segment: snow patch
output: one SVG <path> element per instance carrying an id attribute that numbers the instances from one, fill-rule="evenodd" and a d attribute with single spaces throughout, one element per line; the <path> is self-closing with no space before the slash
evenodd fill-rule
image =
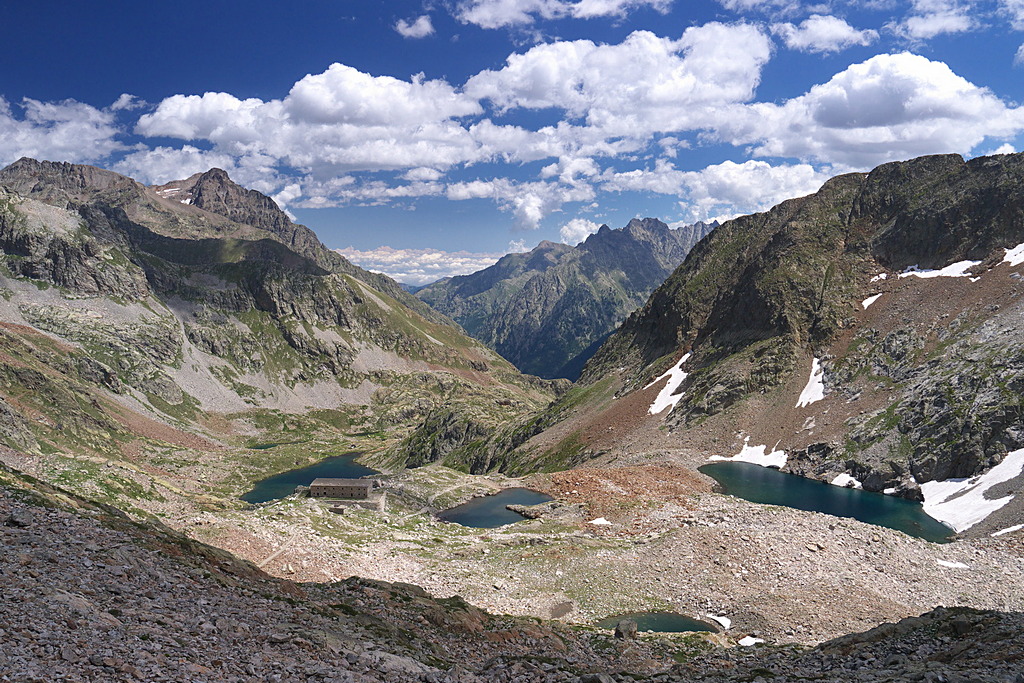
<path id="1" fill-rule="evenodd" d="M 925 512 L 934 518 L 950 526 L 957 532 L 963 531 L 983 520 L 993 512 L 1003 507 L 1013 499 L 1013 494 L 992 500 L 985 498 L 984 493 L 996 485 L 1013 479 L 1024 473 L 1024 448 L 1006 454 L 1003 461 L 984 474 L 967 479 L 957 479 L 924 482 L 920 487 L 925 499 L 923 506 Z"/>
<path id="2" fill-rule="evenodd" d="M 902 273 L 897 276 L 903 278 L 913 276 L 921 278 L 950 277 L 969 277 L 967 271 L 981 263 L 981 261 L 970 261 L 964 260 L 949 265 L 941 269 L 935 270 L 922 270 L 916 265 L 912 266 Z"/>
<path id="3" fill-rule="evenodd" d="M 834 486 L 849 488 L 861 489 L 862 485 L 860 481 L 848 474 L 844 472 L 835 477 L 830 483 Z"/>
<path id="4" fill-rule="evenodd" d="M 1013 266 L 1021 265 L 1024 261 L 1024 242 L 1011 249 L 1007 249 L 1003 261 Z"/>
<path id="5" fill-rule="evenodd" d="M 751 636 L 747 636 L 737 641 L 737 645 L 745 647 L 753 646 L 760 643 L 766 642 L 762 639 Z"/>
<path id="6" fill-rule="evenodd" d="M 823 369 L 818 358 L 814 358 L 812 362 L 811 373 L 807 383 L 800 396 L 796 405 L 797 408 L 804 407 L 824 398 Z"/>
<path id="7" fill-rule="evenodd" d="M 674 366 L 643 388 L 648 389 L 663 379 L 668 378 L 666 385 L 660 392 L 648 410 L 648 414 L 653 415 L 659 414 L 667 408 L 674 407 L 682 397 L 682 394 L 673 395 L 689 374 L 680 368 L 689 358 L 691 354 L 687 352 Z"/>
<path id="8" fill-rule="evenodd" d="M 867 298 L 862 301 L 862 305 L 865 310 L 882 296 L 882 293 L 878 293 L 880 294 L 873 295 Z"/>
<path id="9" fill-rule="evenodd" d="M 744 439 L 744 445 L 741 451 L 737 455 L 730 457 L 726 457 L 715 455 L 708 458 L 713 461 L 722 461 L 747 462 L 765 467 L 782 468 L 785 464 L 787 460 L 787 455 L 785 451 L 779 450 L 774 450 L 768 454 L 766 445 L 752 446 L 748 446 L 749 436 Z"/>
<path id="10" fill-rule="evenodd" d="M 603 517 L 599 517 L 588 522 L 589 524 L 602 526 L 611 525 L 612 523 Z"/>
<path id="11" fill-rule="evenodd" d="M 991 534 L 992 537 L 997 537 L 1005 534 L 1014 532 L 1019 530 L 1024 529 L 1024 524 L 1019 524 L 1003 529 L 997 531 Z"/>
<path id="12" fill-rule="evenodd" d="M 727 617 L 723 616 L 719 616 L 708 614 L 707 617 L 712 620 L 716 622 L 720 625 L 727 630 L 731 627 L 731 620 Z"/>
<path id="13" fill-rule="evenodd" d="M 888 495 L 892 495 L 896 493 L 898 489 L 894 488 L 887 488 L 883 490 L 883 494 Z"/>
<path id="14" fill-rule="evenodd" d="M 936 562 L 938 565 L 949 568 L 958 569 L 969 569 L 968 565 L 960 562 L 940 560 L 937 559 Z"/>
<path id="15" fill-rule="evenodd" d="M 871 278 L 870 281 L 872 283 L 885 280 L 888 278 L 888 274 L 883 272 Z"/>

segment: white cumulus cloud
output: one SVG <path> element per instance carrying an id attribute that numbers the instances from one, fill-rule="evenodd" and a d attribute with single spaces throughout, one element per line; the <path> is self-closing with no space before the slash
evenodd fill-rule
<path id="1" fill-rule="evenodd" d="M 424 285 L 443 278 L 473 273 L 493 265 L 503 254 L 460 251 L 452 252 L 434 249 L 397 249 L 385 246 L 370 250 L 359 250 L 352 247 L 335 250 L 357 265 L 368 270 L 383 273 L 402 283 L 413 285 Z"/>
<path id="2" fill-rule="evenodd" d="M 555 19 L 569 17 L 583 19 L 602 17 L 624 17 L 632 10 L 646 6 L 663 13 L 670 8 L 673 0 L 469 0 L 465 0 L 456 6 L 454 14 L 459 21 L 490 29 L 533 24 L 537 19 Z"/>
<path id="3" fill-rule="evenodd" d="M 394 27 L 397 32 L 404 37 L 416 39 L 427 37 L 435 32 L 431 19 L 429 15 L 422 15 L 411 21 L 402 19 L 398 20 Z"/>
<path id="4" fill-rule="evenodd" d="M 229 154 L 202 150 L 190 145 L 185 145 L 180 148 L 161 146 L 151 149 L 134 152 L 126 156 L 114 165 L 114 170 L 146 184 L 161 184 L 186 178 L 198 172 L 203 172 L 215 167 L 227 171 L 236 181 L 243 182 L 236 172 L 236 158 Z"/>
<path id="5" fill-rule="evenodd" d="M 21 110 L 20 117 L 8 101 L 0 96 L 0 164 L 6 165 L 24 156 L 39 159 L 76 162 L 96 162 L 125 147 L 116 138 L 118 131 L 114 121 L 114 114 L 74 100 L 55 102 L 44 102 L 28 98 L 23 99 L 17 108 Z"/>
<path id="6" fill-rule="evenodd" d="M 719 0 L 719 4 L 729 10 L 740 13 L 756 11 L 773 14 L 791 14 L 796 12 L 801 9 L 801 3 L 797 0 Z"/>
<path id="7" fill-rule="evenodd" d="M 129 111 L 139 109 L 146 106 L 146 102 L 133 95 L 126 93 L 122 93 L 114 103 L 108 108 L 112 111 L 121 111 L 125 110 Z"/>
<path id="8" fill-rule="evenodd" d="M 900 22 L 893 23 L 888 26 L 898 33 L 913 40 L 927 40 L 943 34 L 961 33 L 973 30 L 979 25 L 972 13 L 973 3 L 969 1 L 963 3 L 956 0 L 912 0 L 912 13 Z"/>
<path id="9" fill-rule="evenodd" d="M 999 11 L 1007 16 L 1012 28 L 1019 31 L 1024 30 L 1024 0 L 999 0 Z"/>
<path id="10" fill-rule="evenodd" d="M 480 103 L 459 93 L 444 81 L 415 77 L 408 81 L 385 76 L 375 77 L 342 64 L 333 64 L 325 72 L 300 79 L 283 100 L 239 99 L 228 93 L 207 93 L 203 95 L 176 95 L 163 100 L 154 112 L 141 117 L 136 128 L 139 135 L 177 137 L 186 141 L 208 140 L 216 149 L 236 156 L 265 155 L 291 167 L 331 174 L 353 170 L 401 169 L 420 166 L 442 168 L 479 159 L 479 146 L 457 118 L 481 113 Z"/>
<path id="11" fill-rule="evenodd" d="M 581 119 L 604 136 L 625 136 L 644 138 L 655 131 L 687 130 L 711 124 L 723 104 L 750 100 L 759 81 L 761 68 L 771 57 L 771 41 L 759 28 L 746 24 L 730 25 L 712 23 L 687 29 L 679 40 L 665 39 L 647 31 L 635 31 L 618 45 L 600 45 L 588 40 L 564 41 L 539 45 L 522 54 L 512 54 L 503 69 L 483 71 L 468 80 L 464 91 L 476 99 L 488 100 L 500 110 L 556 108 L 565 111 L 571 118 Z"/>
<path id="12" fill-rule="evenodd" d="M 818 53 L 836 52 L 855 45 L 867 46 L 879 38 L 878 32 L 870 29 L 857 30 L 844 20 L 834 16 L 812 15 L 797 26 L 791 23 L 777 23 L 772 25 L 772 32 L 780 36 L 787 47 L 800 51 Z"/>
<path id="13" fill-rule="evenodd" d="M 952 152 L 967 153 L 987 137 L 1009 138 L 1024 130 L 1024 109 L 1007 105 L 986 88 L 979 87 L 954 73 L 946 64 L 908 53 L 878 55 L 844 70 L 825 83 L 813 86 L 807 93 L 780 104 L 758 103 L 724 112 L 716 134 L 736 145 L 753 144 L 753 153 L 760 156 L 800 158 L 862 169 L 893 160 L 910 158 L 926 154 Z"/>
<path id="14" fill-rule="evenodd" d="M 833 174 L 829 171 L 818 170 L 808 164 L 790 164 L 774 166 L 764 161 L 751 160 L 741 163 L 727 161 L 696 171 L 677 170 L 668 160 L 659 160 L 653 168 L 623 172 L 605 172 L 603 189 L 611 191 L 641 191 L 680 196 L 680 204 L 690 221 L 719 219 L 724 220 L 740 215 L 765 210 L 786 199 L 814 193 Z"/>
<path id="15" fill-rule="evenodd" d="M 597 196 L 594 188 L 589 184 L 566 185 L 556 182 L 515 182 L 506 178 L 487 179 L 448 184 L 446 192 L 447 199 L 458 201 L 485 198 L 493 200 L 501 210 L 509 212 L 515 217 L 517 226 L 523 229 L 537 229 L 544 218 L 570 202 L 583 202 L 592 200 Z"/>
<path id="16" fill-rule="evenodd" d="M 582 218 L 574 218 L 563 225 L 560 230 L 560 238 L 563 243 L 575 246 L 583 241 L 591 234 L 596 233 L 602 225 Z"/>

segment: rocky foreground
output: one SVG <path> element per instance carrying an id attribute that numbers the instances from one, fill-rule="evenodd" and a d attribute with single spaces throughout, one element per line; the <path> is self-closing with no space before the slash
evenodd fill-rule
<path id="1" fill-rule="evenodd" d="M 31 488 L 9 472 L 0 471 L 0 586 L 0 681 L 459 681 L 791 681 L 986 681 L 1016 683 L 1024 682 L 1024 614 L 958 608 L 941 610 L 821 644 L 817 648 L 786 647 L 722 648 L 720 636 L 618 640 L 606 632 L 488 614 L 456 598 L 436 600 L 414 586 L 357 579 L 331 584 L 297 584 L 272 578 L 227 553 L 190 540 L 155 523 L 135 523 L 111 508 L 92 505 L 35 482 Z"/>

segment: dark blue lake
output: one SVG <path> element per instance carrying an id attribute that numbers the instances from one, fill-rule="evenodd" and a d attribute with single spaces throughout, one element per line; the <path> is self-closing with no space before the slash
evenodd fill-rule
<path id="1" fill-rule="evenodd" d="M 638 631 L 645 631 L 665 633 L 672 633 L 698 631 L 716 632 L 720 629 L 708 623 L 693 619 L 681 614 L 669 612 L 641 612 L 609 617 L 597 623 L 597 627 L 607 629 L 614 629 L 620 620 L 631 619 L 637 623 Z"/>
<path id="2" fill-rule="evenodd" d="M 461 505 L 438 513 L 438 518 L 465 526 L 479 528 L 493 528 L 524 520 L 523 516 L 507 509 L 505 505 L 534 505 L 552 500 L 551 496 L 526 488 L 510 488 L 493 495 L 473 499 Z"/>
<path id="3" fill-rule="evenodd" d="M 925 513 L 921 504 L 896 497 L 850 488 L 845 488 L 749 463 L 735 462 L 717 462 L 701 466 L 699 471 L 715 479 L 720 485 L 724 493 L 757 503 L 777 505 L 857 519 L 864 522 L 894 529 L 925 540 L 939 543 L 949 541 L 954 531 Z"/>
<path id="4" fill-rule="evenodd" d="M 360 453 L 354 453 L 328 458 L 310 466 L 285 472 L 257 482 L 252 490 L 241 496 L 242 500 L 255 504 L 283 498 L 293 493 L 296 486 L 302 485 L 307 486 L 315 479 L 320 477 L 335 478 L 356 478 L 379 473 L 375 470 L 364 466 L 354 461 Z"/>

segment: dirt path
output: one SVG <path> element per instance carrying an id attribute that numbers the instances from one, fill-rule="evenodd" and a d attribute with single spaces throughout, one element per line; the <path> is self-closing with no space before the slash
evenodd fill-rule
<path id="1" fill-rule="evenodd" d="M 260 562 L 256 563 L 258 567 L 263 568 L 283 553 L 293 548 L 297 541 L 300 534 L 293 532 L 285 543 L 277 550 Z"/>

